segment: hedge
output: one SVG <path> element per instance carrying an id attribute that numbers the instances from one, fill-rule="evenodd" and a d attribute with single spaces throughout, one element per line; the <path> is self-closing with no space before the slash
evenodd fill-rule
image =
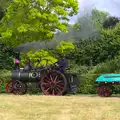
<path id="1" fill-rule="evenodd" d="M 9 70 L 0 70 L 0 92 L 5 92 L 5 86 L 7 82 L 11 81 L 11 71 Z"/>

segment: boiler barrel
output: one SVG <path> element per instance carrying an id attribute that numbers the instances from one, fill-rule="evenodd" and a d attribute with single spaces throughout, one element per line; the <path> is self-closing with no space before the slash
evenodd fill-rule
<path id="1" fill-rule="evenodd" d="M 36 79 L 39 78 L 39 74 L 35 72 L 29 72 L 17 71 L 13 71 L 12 74 L 12 80 L 19 80 L 25 82 L 27 82 L 32 81 L 30 82 L 34 81 L 34 83 Z"/>

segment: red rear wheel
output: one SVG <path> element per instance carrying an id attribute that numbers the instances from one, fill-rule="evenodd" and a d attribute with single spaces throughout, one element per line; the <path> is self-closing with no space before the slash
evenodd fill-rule
<path id="1" fill-rule="evenodd" d="M 98 89 L 97 94 L 102 97 L 110 97 L 112 94 L 112 89 L 110 87 L 106 86 L 100 86 Z"/>
<path id="2" fill-rule="evenodd" d="M 12 86 L 12 81 L 6 84 L 6 92 L 8 93 L 12 93 L 12 89 L 13 91 Z"/>
<path id="3" fill-rule="evenodd" d="M 61 73 L 57 71 L 53 71 L 55 70 L 51 71 L 44 76 L 41 80 L 41 85 L 40 83 L 41 87 L 41 88 L 44 94 L 46 95 L 50 95 L 57 96 L 62 95 L 65 91 L 67 87 L 67 81 L 64 75 Z"/>

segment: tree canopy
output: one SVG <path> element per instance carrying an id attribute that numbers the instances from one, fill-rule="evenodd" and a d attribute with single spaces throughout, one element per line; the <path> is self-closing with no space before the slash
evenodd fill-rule
<path id="1" fill-rule="evenodd" d="M 109 16 L 104 22 L 103 24 L 103 28 L 111 28 L 115 27 L 115 26 L 120 20 L 119 18 L 114 16 L 113 18 L 113 16 Z"/>
<path id="2" fill-rule="evenodd" d="M 12 0 L 0 0 L 0 20 L 4 17 L 7 6 L 8 8 L 8 3 Z"/>
<path id="3" fill-rule="evenodd" d="M 28 42 L 33 42 L 39 40 L 47 40 L 51 39 L 56 31 L 56 30 L 65 31 L 63 32 L 67 31 L 67 28 L 66 27 L 69 20 L 68 17 L 77 14 L 78 10 L 78 4 L 77 0 L 14 0 L 10 2 L 7 9 L 5 15 L 1 21 L 0 28 L 0 33 L 1 35 L 0 40 L 2 40 L 4 42 L 12 45 L 15 46 Z"/>

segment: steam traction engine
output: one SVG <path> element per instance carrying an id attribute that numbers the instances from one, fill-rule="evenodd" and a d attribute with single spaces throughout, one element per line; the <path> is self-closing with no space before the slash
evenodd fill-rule
<path id="1" fill-rule="evenodd" d="M 76 93 L 76 91 L 79 86 L 79 82 L 78 78 L 76 74 L 64 72 L 68 68 L 64 67 L 63 66 L 63 65 L 58 62 L 51 65 L 41 66 L 42 67 L 37 67 L 40 62 L 40 60 L 38 60 L 38 63 L 36 67 L 34 69 L 33 67 L 30 60 L 27 60 L 29 61 L 25 64 L 24 68 L 18 68 L 12 71 L 12 81 L 7 84 L 6 87 L 6 91 L 9 93 L 19 94 L 21 95 L 26 93 L 27 91 L 27 83 L 30 82 L 35 82 L 36 84 L 42 91 L 45 95 L 62 95 L 68 92 Z M 63 64 L 65 64 L 64 59 L 63 60 Z M 62 72 L 61 70 L 62 67 Z"/>

